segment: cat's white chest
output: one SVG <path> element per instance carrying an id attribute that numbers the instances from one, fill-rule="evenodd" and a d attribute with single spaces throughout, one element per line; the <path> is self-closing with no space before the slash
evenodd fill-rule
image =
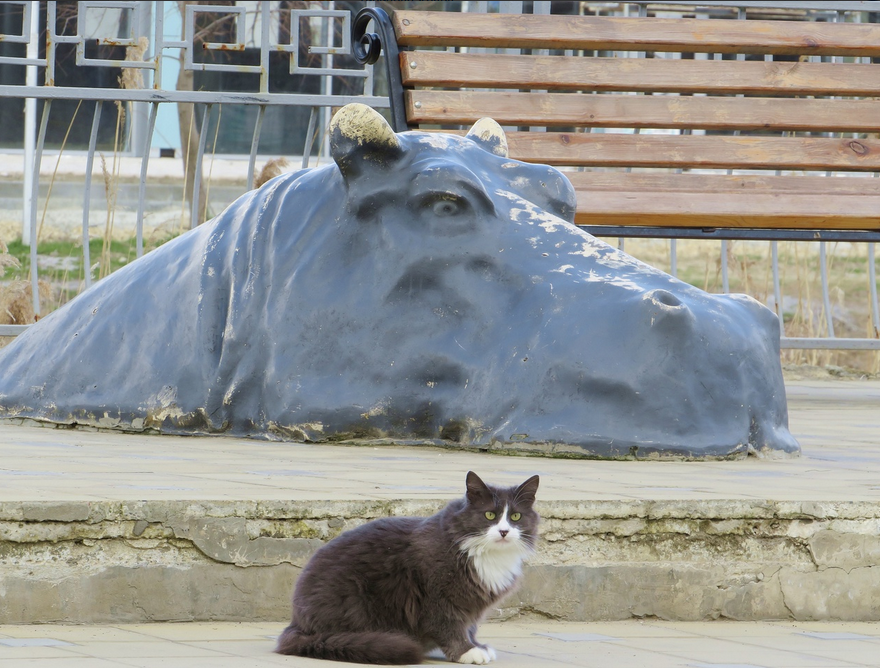
<path id="1" fill-rule="evenodd" d="M 522 556 L 519 552 L 490 550 L 474 550 L 468 554 L 475 571 L 482 584 L 493 593 L 497 593 L 506 589 L 513 584 L 522 572 Z"/>

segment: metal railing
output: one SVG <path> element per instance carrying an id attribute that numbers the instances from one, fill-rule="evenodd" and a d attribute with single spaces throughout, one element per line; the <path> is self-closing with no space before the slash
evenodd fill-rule
<path id="1" fill-rule="evenodd" d="M 0 85 L 0 98 L 28 99 L 33 117 L 36 100 L 44 105 L 31 150 L 25 140 L 25 154 L 34 156 L 26 173 L 24 199 L 30 201 L 22 237 L 30 239 L 30 275 L 34 312 L 40 314 L 37 250 L 39 174 L 46 149 L 46 133 L 54 101 L 79 100 L 93 108 L 85 168 L 86 187 L 82 205 L 83 288 L 90 284 L 89 230 L 90 182 L 102 118 L 108 103 L 140 106 L 128 150 L 140 160 L 135 233 L 138 258 L 144 251 L 143 220 L 148 207 L 146 185 L 157 116 L 162 105 L 195 104 L 200 128 L 208 128 L 214 111 L 233 104 L 256 109 L 247 161 L 247 190 L 252 187 L 266 109 L 297 107 L 310 109 L 302 152 L 302 167 L 307 167 L 315 139 L 329 120 L 330 109 L 355 100 L 379 108 L 388 108 L 388 98 L 377 93 L 373 69 L 340 65 L 339 58 L 352 53 L 349 41 L 351 13 L 337 9 L 334 2 L 240 2 L 235 5 L 188 5 L 182 18 L 181 39 L 168 38 L 165 24 L 166 6 L 178 3 L 120 2 L 79 2 L 76 6 L 76 34 L 58 28 L 60 6 L 73 3 L 44 2 L 45 24 L 41 22 L 36 2 L 4 3 L 22 6 L 21 34 L 1 36 L 0 42 L 22 45 L 28 53 L 14 57 L 0 55 L 0 64 L 20 66 L 29 72 L 25 85 Z M 805 255 L 818 253 L 821 288 L 821 315 L 815 318 L 823 336 L 787 336 L 778 239 L 769 241 L 771 295 L 767 295 L 768 306 L 775 308 L 783 329 L 783 348 L 851 350 L 880 350 L 880 320 L 874 243 L 865 244 L 865 272 L 868 285 L 868 324 L 865 337 L 840 337 L 834 321 L 828 263 L 836 247 L 823 242 L 795 242 Z M 660 11 L 664 16 L 731 17 L 744 19 L 774 11 L 789 12 L 794 20 L 880 20 L 880 2 L 641 2 L 567 3 L 582 13 L 641 15 Z M 65 44 L 75 47 L 77 68 L 137 69 L 144 84 L 136 88 L 94 87 L 88 88 L 59 85 L 57 56 Z M 248 93 L 225 90 L 179 90 L 165 83 L 163 73 L 169 58 L 178 60 L 183 71 L 246 74 L 256 82 Z M 288 55 L 287 73 L 321 80 L 320 92 L 276 92 L 271 85 L 279 53 Z M 89 34 L 86 14 L 104 10 L 127 14 L 125 34 Z M 524 2 L 461 2 L 461 11 L 523 13 Z M 731 290 L 731 241 L 717 239 L 721 292 Z M 140 60 L 94 56 L 93 47 L 134 48 L 145 37 L 148 44 Z M 668 269 L 673 275 L 683 273 L 682 239 L 668 239 Z M 207 18 L 227 26 L 221 41 L 199 38 L 200 22 Z M 299 30 L 304 21 L 321 21 L 326 34 L 319 42 L 308 44 Z M 199 134 L 193 189 L 198 194 L 208 132 Z M 363 83 L 363 90 L 341 92 L 333 86 L 342 77 Z M 221 55 L 251 52 L 251 62 L 222 62 Z M 189 214 L 191 225 L 199 220 L 199 197 L 192 196 Z M 557 11 L 552 2 L 532 2 L 533 13 Z M 26 325 L 0 325 L 0 335 L 16 335 Z M 278 25 L 287 24 L 289 36 L 281 40 Z M 320 59 L 305 67 L 303 53 Z M 421 3 L 425 9 L 438 9 L 438 3 Z M 37 85 L 37 70 L 42 72 L 43 85 Z"/>
<path id="2" fill-rule="evenodd" d="M 16 65 L 28 69 L 26 85 L 0 85 L 0 97 L 42 101 L 42 113 L 32 150 L 25 138 L 25 212 L 22 239 L 30 242 L 30 276 L 34 313 L 41 314 L 37 253 L 39 178 L 53 102 L 71 99 L 94 105 L 85 169 L 82 235 L 85 273 L 84 288 L 90 285 L 89 219 L 92 171 L 105 103 L 130 103 L 148 106 L 140 137 L 131 139 L 130 153 L 141 156 L 136 231 L 137 258 L 144 253 L 143 223 L 146 206 L 146 188 L 152 141 L 160 104 L 195 104 L 201 108 L 199 128 L 206 129 L 213 109 L 225 105 L 243 105 L 257 108 L 247 169 L 247 189 L 251 189 L 264 115 L 268 108 L 306 107 L 311 110 L 303 148 L 303 167 L 307 167 L 318 125 L 326 126 L 331 108 L 357 101 L 380 108 L 389 106 L 387 97 L 374 94 L 373 68 L 345 68 L 334 65 L 334 57 L 350 54 L 350 11 L 336 10 L 333 2 L 299 4 L 299 8 L 285 8 L 281 2 L 253 2 L 237 5 L 186 5 L 182 28 L 185 39 L 169 39 L 165 33 L 165 5 L 178 6 L 173 2 L 76 2 L 76 35 L 58 32 L 60 6 L 72 3 L 8 2 L 21 8 L 21 34 L 0 35 L 0 43 L 25 45 L 28 53 L 23 57 L 0 56 L 0 65 Z M 60 85 L 57 76 L 59 46 L 74 45 L 77 67 L 111 68 L 115 70 L 139 70 L 141 88 L 71 87 Z M 254 92 L 219 90 L 180 90 L 163 86 L 163 73 L 169 49 L 179 52 L 174 57 L 185 71 L 248 74 L 257 79 Z M 322 93 L 278 92 L 270 91 L 270 54 L 285 53 L 289 55 L 289 74 L 323 78 Z M 86 13 L 94 10 L 111 11 L 126 15 L 127 35 L 87 35 Z M 144 37 L 148 44 L 141 60 L 88 57 L 87 45 L 132 48 Z M 199 39 L 198 18 L 206 16 L 215 24 L 223 22 L 232 27 L 233 38 L 215 42 Z M 318 19 L 330 26 L 324 45 L 303 44 L 299 27 L 302 20 Z M 205 54 L 241 53 L 248 49 L 258 51 L 258 64 L 212 62 Z M 201 131 L 195 158 L 193 192 L 199 193 L 208 132 Z M 356 94 L 333 93 L 332 78 L 341 76 L 363 80 L 363 92 Z M 282 43 L 271 30 L 285 20 L 290 24 L 289 41 Z M 305 66 L 299 62 L 303 52 L 320 56 L 320 66 Z M 199 220 L 200 197 L 192 196 L 190 218 L 192 226 Z M 0 335 L 17 335 L 28 325 L 0 325 Z M 36 85 L 36 68 L 43 70 L 43 85 Z M 40 19 L 40 5 L 45 8 L 45 24 Z"/>

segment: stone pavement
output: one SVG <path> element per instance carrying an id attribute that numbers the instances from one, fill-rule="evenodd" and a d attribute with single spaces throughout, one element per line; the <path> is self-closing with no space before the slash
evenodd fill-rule
<path id="1" fill-rule="evenodd" d="M 305 501 L 429 500 L 454 498 L 463 494 L 465 473 L 472 468 L 489 482 L 515 484 L 536 473 L 542 476 L 539 501 L 684 501 L 689 500 L 880 501 L 880 381 L 795 381 L 787 384 L 791 429 L 803 447 L 803 457 L 779 460 L 750 458 L 739 461 L 660 461 L 624 462 L 495 456 L 435 448 L 388 446 L 350 446 L 282 443 L 220 437 L 194 438 L 16 426 L 0 421 L 0 502 L 39 502 L 152 500 Z"/>
<path id="2" fill-rule="evenodd" d="M 596 623 L 570 623 L 541 620 L 483 624 L 479 637 L 497 650 L 498 658 L 492 665 L 500 667 L 541 668 L 572 666 L 587 668 L 835 668 L 876 667 L 880 661 L 880 624 L 868 623 L 714 622 L 676 623 L 654 620 Z M 273 655 L 274 640 L 284 623 L 189 623 L 169 624 L 93 626 L 0 626 L 0 668 L 266 668 L 353 665 Z M 427 662 L 431 665 L 451 665 L 433 653 Z"/>

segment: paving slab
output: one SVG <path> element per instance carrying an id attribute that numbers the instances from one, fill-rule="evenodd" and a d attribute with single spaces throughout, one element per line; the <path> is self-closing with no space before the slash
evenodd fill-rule
<path id="1" fill-rule="evenodd" d="M 880 381 L 798 381 L 787 384 L 791 429 L 804 449 L 799 458 L 722 461 L 603 461 L 504 456 L 427 447 L 330 445 L 274 442 L 218 437 L 182 437 L 20 426 L 0 420 L 0 502 L 48 501 L 197 500 L 349 500 L 450 499 L 462 494 L 465 473 L 472 469 L 496 483 L 516 483 L 535 473 L 542 475 L 539 497 L 542 501 L 669 500 L 880 501 Z"/>
<path id="2" fill-rule="evenodd" d="M 491 482 L 513 485 L 536 473 L 541 475 L 538 507 L 543 519 L 541 545 L 526 571 L 524 587 L 492 615 L 502 620 L 534 615 L 579 622 L 652 617 L 677 620 L 880 620 L 880 381 L 796 381 L 788 384 L 791 429 L 804 447 L 801 458 L 724 461 L 604 461 L 518 457 L 424 447 L 299 444 L 214 437 L 170 437 L 0 424 L 0 623 L 103 623 L 171 621 L 275 621 L 288 616 L 290 591 L 301 568 L 318 547 L 341 532 L 381 516 L 429 514 L 462 493 L 465 472 L 472 469 Z"/>
<path id="3" fill-rule="evenodd" d="M 876 667 L 880 648 L 880 624 L 854 623 L 728 622 L 690 623 L 643 620 L 603 623 L 570 623 L 541 620 L 522 620 L 483 624 L 478 637 L 498 651 L 498 667 L 561 668 L 565 666 L 631 668 L 830 668 Z M 273 654 L 274 639 L 283 626 L 276 623 L 168 623 L 143 625 L 65 626 L 0 626 L 0 668 L 64 668 L 81 666 L 91 668 L 278 668 L 285 665 L 291 668 L 349 665 Z M 426 660 L 425 665 L 450 665 L 435 652 Z"/>

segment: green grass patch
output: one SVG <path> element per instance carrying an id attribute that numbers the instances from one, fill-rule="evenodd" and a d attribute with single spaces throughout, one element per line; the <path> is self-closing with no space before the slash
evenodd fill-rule
<path id="1" fill-rule="evenodd" d="M 85 277 L 82 243 L 68 240 L 52 240 L 38 243 L 37 254 L 46 258 L 46 266 L 40 266 L 38 273 L 40 278 L 50 281 L 84 281 Z M 110 273 L 135 260 L 137 256 L 136 238 L 124 240 L 112 240 L 106 253 L 104 249 L 104 240 L 99 238 L 90 240 L 89 250 L 92 280 Z M 8 244 L 8 253 L 20 261 L 20 267 L 7 267 L 1 279 L 7 280 L 23 280 L 29 277 L 31 257 L 31 248 L 18 239 Z M 145 240 L 144 245 L 146 253 L 170 240 L 167 238 L 152 242 Z M 37 263 L 43 265 L 42 257 Z"/>

